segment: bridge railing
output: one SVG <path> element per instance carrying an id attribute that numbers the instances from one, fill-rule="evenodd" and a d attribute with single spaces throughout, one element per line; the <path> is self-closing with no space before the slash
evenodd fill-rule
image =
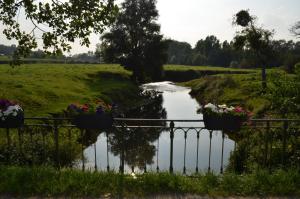
<path id="1" fill-rule="evenodd" d="M 87 147 L 94 147 L 94 164 L 93 169 L 98 170 L 96 141 L 100 133 L 104 133 L 107 137 L 105 145 L 106 149 L 106 167 L 107 171 L 111 170 L 109 152 L 113 151 L 119 157 L 120 161 L 119 171 L 124 173 L 126 162 L 130 162 L 129 151 L 133 151 L 135 146 L 144 147 L 138 143 L 144 137 L 149 136 L 149 140 L 143 140 L 145 143 L 150 142 L 157 142 L 156 149 L 156 171 L 160 171 L 160 167 L 158 159 L 160 133 L 165 132 L 169 133 L 169 172 L 174 172 L 174 135 L 182 132 L 184 141 L 183 152 L 183 166 L 182 171 L 185 175 L 187 171 L 186 165 L 187 151 L 187 139 L 190 134 L 196 134 L 195 159 L 195 173 L 199 172 L 199 149 L 200 135 L 203 133 L 209 133 L 207 161 L 208 161 L 207 172 L 211 171 L 212 140 L 214 131 L 210 131 L 206 130 L 202 120 L 186 120 L 152 119 L 120 118 L 114 118 L 113 128 L 109 131 L 103 132 L 80 129 L 70 123 L 71 118 L 39 118 L 25 118 L 25 123 L 24 127 L 17 129 L 2 129 L 0 132 L 0 164 L 37 165 L 52 165 L 59 168 L 64 167 L 80 167 L 84 170 L 87 169 L 84 151 Z M 271 168 L 273 164 L 278 163 L 278 153 L 280 153 L 280 162 L 282 166 L 287 165 L 291 153 L 297 154 L 297 150 L 299 150 L 299 142 L 300 120 L 286 119 L 252 119 L 248 124 L 244 126 L 240 132 L 228 134 L 225 132 L 218 131 L 221 135 L 221 140 L 220 173 L 224 172 L 224 140 L 228 137 L 236 142 L 232 152 L 237 154 L 243 152 L 244 162 L 247 158 L 258 162 L 261 167 Z M 152 161 L 142 160 L 137 163 L 144 172 L 147 172 L 147 167 Z M 242 161 L 240 158 L 232 154 L 232 163 L 235 170 Z M 255 152 L 251 149 L 258 147 Z"/>

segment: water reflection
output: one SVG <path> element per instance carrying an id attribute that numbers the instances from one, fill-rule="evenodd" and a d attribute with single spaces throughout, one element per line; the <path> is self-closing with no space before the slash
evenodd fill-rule
<path id="1" fill-rule="evenodd" d="M 136 128 L 132 129 L 120 128 L 119 131 L 115 130 L 107 134 L 100 134 L 96 143 L 96 157 L 94 157 L 94 147 L 88 147 L 85 151 L 85 155 L 88 161 L 87 165 L 93 168 L 95 161 L 99 168 L 103 170 L 107 168 L 107 164 L 111 168 L 115 170 L 119 170 L 121 151 L 123 146 L 125 150 L 124 156 L 125 162 L 125 171 L 130 172 L 133 168 L 142 170 L 146 165 L 148 170 L 156 170 L 158 165 L 160 170 L 168 170 L 170 161 L 170 133 L 161 129 L 153 128 Z M 133 111 L 123 111 L 123 116 L 128 118 L 175 119 L 191 119 L 198 120 L 202 119 L 202 115 L 196 113 L 199 105 L 189 94 L 190 89 L 175 85 L 169 82 L 161 82 L 157 83 L 146 84 L 142 87 L 144 91 L 141 95 L 141 104 L 137 104 Z M 187 133 L 186 162 L 187 173 L 195 172 L 195 168 L 198 166 L 200 171 L 206 171 L 208 167 L 209 141 L 209 132 L 203 129 L 200 134 L 199 145 L 199 162 L 196 166 L 197 142 L 197 132 L 192 130 Z M 184 161 L 184 132 L 179 129 L 175 131 L 174 144 L 174 172 L 182 172 Z M 211 169 L 216 172 L 220 171 L 221 159 L 222 133 L 217 131 L 212 134 L 211 165 Z M 230 153 L 234 147 L 234 142 L 229 139 L 225 139 L 224 148 L 224 165 L 227 165 Z M 177 122 L 174 127 L 203 127 L 203 123 L 199 122 L 186 123 L 182 122 Z M 168 126 L 168 123 L 160 122 L 152 122 L 138 123 L 131 121 L 125 125 L 143 125 Z M 123 124 L 119 123 L 120 127 Z"/>
<path id="2" fill-rule="evenodd" d="M 156 128 L 125 128 L 128 126 L 138 126 L 142 125 L 153 126 L 164 126 L 167 124 L 161 121 L 155 122 L 147 122 L 147 125 L 140 122 L 132 121 L 128 121 L 125 123 L 117 123 L 115 124 L 122 127 L 116 128 L 111 132 L 108 135 L 110 141 L 109 142 L 111 146 L 111 151 L 115 157 L 121 155 L 122 149 L 124 149 L 124 158 L 125 162 L 132 170 L 136 167 L 142 169 L 148 164 L 153 164 L 153 159 L 155 155 L 156 149 L 154 145 L 154 141 L 158 139 L 161 133 L 161 130 Z M 141 93 L 141 97 L 143 101 L 142 105 L 128 111 L 124 113 L 124 118 L 142 118 L 161 119 L 165 119 L 167 114 L 165 110 L 162 105 L 163 99 L 161 94 L 153 90 L 147 91 L 146 90 Z"/>

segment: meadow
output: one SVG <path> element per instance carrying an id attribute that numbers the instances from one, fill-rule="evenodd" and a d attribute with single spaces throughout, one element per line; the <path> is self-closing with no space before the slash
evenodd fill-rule
<path id="1" fill-rule="evenodd" d="M 121 66 L 114 64 L 26 64 L 12 68 L 6 64 L 0 65 L 0 98 L 4 98 L 14 100 L 20 103 L 24 109 L 27 116 L 46 116 L 50 113 L 55 113 L 60 112 L 64 109 L 71 103 L 83 103 L 92 101 L 98 98 L 104 99 L 108 103 L 115 102 L 125 104 L 130 104 L 135 97 L 138 91 L 137 85 L 133 84 L 130 79 L 130 72 L 125 70 Z M 220 71 L 217 73 L 222 73 L 230 71 L 244 71 L 241 69 L 235 69 L 218 67 L 202 66 L 188 66 L 166 65 L 164 70 L 171 71 L 216 71 Z"/>
<path id="2" fill-rule="evenodd" d="M 85 103 L 100 98 L 104 99 L 108 102 L 112 102 L 114 98 L 111 96 L 120 96 L 120 94 L 116 94 L 126 91 L 130 94 L 130 92 L 135 92 L 137 88 L 129 79 L 129 72 L 126 71 L 121 67 L 117 65 L 100 65 L 78 64 L 34 64 L 30 65 L 22 65 L 12 69 L 9 65 L 0 65 L 0 98 L 15 100 L 20 103 L 23 107 L 27 116 L 44 116 L 50 113 L 58 112 L 66 108 L 69 103 Z"/>

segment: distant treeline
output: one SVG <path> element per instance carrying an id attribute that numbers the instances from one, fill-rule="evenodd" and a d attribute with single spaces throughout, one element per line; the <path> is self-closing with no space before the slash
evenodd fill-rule
<path id="1" fill-rule="evenodd" d="M 235 50 L 233 41 L 228 42 L 228 41 L 221 42 L 216 36 L 211 35 L 197 42 L 194 48 L 187 42 L 181 42 L 174 40 L 167 40 L 169 46 L 167 53 L 168 55 L 167 64 L 190 65 L 200 66 L 205 65 L 239 68 L 250 68 L 259 67 L 259 60 L 253 51 L 247 49 L 239 50 Z M 283 40 L 273 40 L 271 44 L 273 51 L 273 55 L 267 62 L 267 67 L 275 67 L 284 66 L 287 70 L 291 71 L 294 65 L 300 61 L 300 41 L 296 42 Z M 102 62 L 101 58 L 100 49 L 96 49 L 95 52 L 91 51 L 85 53 L 77 54 L 70 56 L 60 55 L 62 56 L 54 56 L 45 54 L 42 50 L 33 51 L 24 61 L 26 63 L 35 63 L 41 61 L 41 62 L 70 63 L 98 63 Z M 16 49 L 16 45 L 6 46 L 0 44 L 0 55 L 11 57 Z M 0 60 L 0 63 L 6 63 L 10 60 Z"/>
<path id="2" fill-rule="evenodd" d="M 47 54 L 43 51 L 39 49 L 36 51 L 32 51 L 30 55 L 22 60 L 25 63 L 98 63 L 100 62 L 100 58 L 98 54 L 91 51 L 84 53 L 77 54 L 70 56 L 61 55 L 59 56 L 55 56 Z M 0 55 L 3 57 L 0 60 L 0 64 L 4 64 L 9 63 L 13 56 L 14 52 L 17 48 L 16 45 L 7 46 L 0 44 Z M 3 58 L 4 55 L 7 59 Z"/>
<path id="3" fill-rule="evenodd" d="M 169 44 L 168 53 L 168 64 L 193 65 L 207 65 L 229 67 L 249 68 L 258 67 L 258 59 L 253 51 L 245 49 L 241 50 L 235 50 L 233 41 L 228 42 L 228 41 L 221 42 L 216 36 L 210 35 L 212 36 L 208 36 L 204 39 L 199 40 L 193 49 L 190 44 L 186 42 L 181 42 L 174 40 L 168 40 Z M 271 44 L 273 51 L 273 55 L 267 62 L 268 67 L 273 67 L 284 66 L 288 69 L 294 66 L 298 62 L 300 62 L 300 42 L 289 41 L 283 40 L 273 40 Z"/>

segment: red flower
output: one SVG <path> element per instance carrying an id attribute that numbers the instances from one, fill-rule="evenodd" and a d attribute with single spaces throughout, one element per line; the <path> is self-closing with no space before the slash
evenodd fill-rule
<path id="1" fill-rule="evenodd" d="M 235 107 L 234 111 L 238 113 L 244 112 L 243 111 L 242 107 L 236 106 L 238 107 Z"/>

